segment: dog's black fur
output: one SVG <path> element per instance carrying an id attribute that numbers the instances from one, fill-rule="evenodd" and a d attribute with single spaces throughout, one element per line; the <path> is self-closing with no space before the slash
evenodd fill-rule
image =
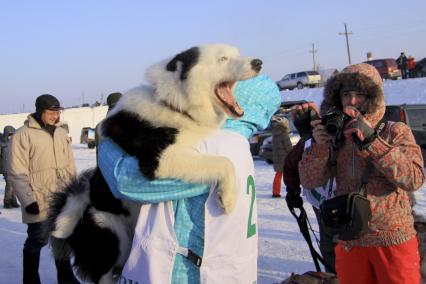
<path id="1" fill-rule="evenodd" d="M 182 81 L 186 79 L 188 75 L 189 71 L 198 61 L 200 53 L 199 48 L 195 47 L 192 48 L 187 50 L 183 52 L 178 54 L 167 64 L 166 69 L 168 71 L 169 71 L 173 72 L 177 70 L 177 63 L 180 62 L 182 63 L 182 70 L 180 76 L 180 78 Z"/>
<path id="2" fill-rule="evenodd" d="M 102 126 L 102 128 L 104 135 L 110 138 L 129 154 L 138 158 L 140 170 L 147 178 L 151 180 L 155 178 L 154 173 L 158 166 L 161 152 L 169 145 L 175 142 L 176 135 L 178 134 L 178 130 L 173 128 L 163 127 L 153 127 L 148 121 L 137 118 L 136 115 L 125 111 L 121 111 L 106 119 Z"/>
<path id="3" fill-rule="evenodd" d="M 86 207 L 80 221 L 69 238 L 61 239 L 51 236 L 50 241 L 55 259 L 62 259 L 74 256 L 74 261 L 73 266 L 77 268 L 77 273 L 82 280 L 89 280 L 98 283 L 99 279 L 113 267 L 119 255 L 119 241 L 116 235 L 110 230 L 106 228 L 102 228 L 97 225 L 90 210 L 92 208 L 118 215 L 128 216 L 129 212 L 123 205 L 122 201 L 115 198 L 110 191 L 99 169 L 99 167 L 82 173 L 79 179 L 74 180 L 73 183 L 68 186 L 64 192 L 55 193 L 51 202 L 48 225 L 49 225 L 49 231 L 53 231 L 57 215 L 61 212 L 69 196 L 81 194 L 88 186 L 83 181 L 88 180 L 91 189 L 90 194 L 91 204 Z"/>

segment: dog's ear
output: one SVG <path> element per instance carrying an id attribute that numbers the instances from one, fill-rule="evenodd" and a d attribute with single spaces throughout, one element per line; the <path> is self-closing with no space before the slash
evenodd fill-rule
<path id="1" fill-rule="evenodd" d="M 167 64 L 166 69 L 168 71 L 169 71 L 173 72 L 177 70 L 177 62 L 181 62 L 182 64 L 182 68 L 181 72 L 180 77 L 181 80 L 185 80 L 188 76 L 189 71 L 198 61 L 200 52 L 198 47 L 194 47 L 178 54 Z"/>

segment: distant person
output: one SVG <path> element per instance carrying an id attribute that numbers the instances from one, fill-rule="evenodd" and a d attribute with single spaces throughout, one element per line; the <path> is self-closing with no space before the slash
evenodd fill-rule
<path id="1" fill-rule="evenodd" d="M 107 98 L 107 105 L 108 107 L 107 114 L 113 109 L 118 102 L 121 97 L 123 96 L 122 93 L 118 92 L 114 92 L 110 94 L 109 94 Z M 100 141 L 100 137 L 98 133 L 98 128 L 100 124 L 101 123 L 98 123 L 95 128 L 95 138 L 96 156 L 96 161 L 98 161 L 98 148 L 97 148 Z"/>
<path id="2" fill-rule="evenodd" d="M 9 164 L 9 177 L 12 187 L 15 191 L 22 207 L 22 217 L 23 223 L 27 224 L 27 238 L 24 245 L 23 254 L 23 284 L 40 284 L 40 279 L 38 274 L 41 249 L 48 243 L 48 237 L 44 232 L 47 216 L 49 198 L 75 177 L 76 173 L 76 168 L 72 152 L 71 141 L 65 130 L 57 125 L 60 121 L 60 115 L 62 108 L 57 98 L 48 94 L 38 96 L 35 103 L 36 112 L 29 115 L 23 126 L 16 131 L 11 144 Z M 56 262 L 57 274 L 57 282 L 63 284 L 75 284 L 80 283 L 74 276 L 70 261 L 62 262 Z"/>
<path id="3" fill-rule="evenodd" d="M 9 154 L 9 150 L 11 142 L 12 137 L 16 130 L 13 126 L 8 125 L 4 127 L 4 133 L 0 140 L 0 172 L 3 176 L 5 181 L 4 206 L 5 209 L 12 208 L 18 208 L 19 206 L 14 192 L 9 181 L 8 176 L 7 161 Z"/>
<path id="4" fill-rule="evenodd" d="M 121 97 L 122 97 L 122 93 L 118 92 L 114 92 L 114 93 L 109 94 L 107 98 L 108 112 L 110 112 L 115 106 L 118 102 Z"/>
<path id="5" fill-rule="evenodd" d="M 415 70 L 416 63 L 414 57 L 410 56 L 409 56 L 407 60 L 407 64 L 408 76 L 410 78 L 414 78 L 416 77 Z"/>
<path id="6" fill-rule="evenodd" d="M 404 52 L 401 52 L 401 53 L 397 60 L 396 61 L 398 65 L 398 67 L 401 71 L 402 80 L 407 78 L 407 58 Z"/>
<path id="7" fill-rule="evenodd" d="M 282 114 L 277 114 L 272 117 L 271 121 L 272 141 L 272 150 L 273 166 L 275 174 L 272 186 L 272 197 L 278 198 L 281 197 L 281 187 L 283 175 L 285 172 L 283 173 L 284 162 L 286 157 L 291 150 L 292 149 L 292 145 L 289 134 L 290 131 L 288 119 L 282 116 Z"/>

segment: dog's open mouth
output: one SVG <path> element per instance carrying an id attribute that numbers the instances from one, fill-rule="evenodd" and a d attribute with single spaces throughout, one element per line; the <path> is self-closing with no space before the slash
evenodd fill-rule
<path id="1" fill-rule="evenodd" d="M 228 115 L 235 117 L 241 117 L 244 115 L 244 111 L 237 103 L 233 94 L 233 88 L 236 82 L 237 81 L 232 81 L 228 82 L 225 82 L 221 83 L 215 87 L 215 93 L 217 97 L 222 103 L 223 104 Z"/>

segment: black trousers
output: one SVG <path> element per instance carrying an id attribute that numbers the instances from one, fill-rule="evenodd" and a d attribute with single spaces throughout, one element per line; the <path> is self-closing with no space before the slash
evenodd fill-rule
<path id="1" fill-rule="evenodd" d="M 327 264 L 335 270 L 335 254 L 334 249 L 337 243 L 335 243 L 333 239 L 333 235 L 329 234 L 328 233 L 325 229 L 320 217 L 320 210 L 314 207 L 313 207 L 317 220 L 319 227 L 320 237 L 320 241 L 319 248 L 322 256 Z M 329 271 L 326 269 L 327 272 L 331 272 L 333 271 Z"/>
<path id="2" fill-rule="evenodd" d="M 47 245 L 48 241 L 48 237 L 45 230 L 44 229 L 45 224 L 46 226 L 46 221 L 41 222 L 33 223 L 28 224 L 27 231 L 27 238 L 24 244 L 24 251 L 26 252 L 33 253 L 31 254 L 39 253 L 44 246 Z"/>

